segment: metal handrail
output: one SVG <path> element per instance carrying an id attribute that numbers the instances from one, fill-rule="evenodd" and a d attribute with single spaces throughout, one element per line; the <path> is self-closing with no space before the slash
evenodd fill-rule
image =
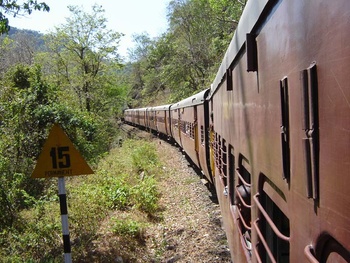
<path id="1" fill-rule="evenodd" d="M 268 223 L 271 227 L 275 234 L 281 239 L 289 242 L 290 238 L 291 237 L 286 236 L 280 232 L 276 225 L 275 225 L 273 221 L 269 216 L 266 211 L 260 203 L 257 197 L 259 196 L 259 193 L 257 193 L 257 194 L 253 196 L 254 200 L 260 211 L 263 215 Z"/>
<path id="2" fill-rule="evenodd" d="M 258 235 L 260 239 L 260 240 L 265 248 L 266 251 L 269 256 L 270 259 L 272 263 L 276 263 L 276 261 L 267 243 L 258 226 L 257 223 L 259 219 L 257 219 L 253 224 L 255 228 L 256 232 Z"/>
<path id="3" fill-rule="evenodd" d="M 240 193 L 239 194 L 238 188 L 239 187 L 235 186 L 236 191 L 236 195 L 238 196 L 240 200 L 243 205 L 244 206 L 248 208 L 251 208 L 252 206 L 247 204 L 244 200 Z"/>
<path id="4" fill-rule="evenodd" d="M 258 263 L 262 263 L 262 261 L 258 252 L 257 247 L 259 244 L 260 243 L 257 243 L 254 250 L 254 253 L 258 262 Z"/>
<path id="5" fill-rule="evenodd" d="M 239 220 L 240 218 L 243 224 L 246 229 L 251 230 L 251 226 L 248 226 L 239 209 L 237 209 L 238 214 L 239 216 Z"/>
<path id="6" fill-rule="evenodd" d="M 247 245 L 244 239 L 244 237 L 242 231 L 239 226 L 237 228 L 239 232 L 239 234 L 241 238 L 241 241 L 243 242 L 241 242 L 246 250 L 250 251 L 253 250 L 249 247 Z"/>
<path id="7" fill-rule="evenodd" d="M 244 185 L 251 187 L 251 184 L 250 184 L 244 180 L 243 176 L 240 174 L 239 169 L 240 168 L 236 168 L 236 172 L 240 180 L 242 181 Z"/>
<path id="8" fill-rule="evenodd" d="M 307 245 L 304 249 L 304 253 L 310 263 L 319 263 L 319 262 L 314 256 L 311 250 L 313 250 L 313 249 L 312 245 Z"/>
<path id="9" fill-rule="evenodd" d="M 221 155 L 220 157 L 221 163 L 224 163 L 222 164 L 227 165 L 227 162 L 223 162 L 225 161 L 223 160 L 224 158 L 223 159 Z"/>
<path id="10" fill-rule="evenodd" d="M 224 171 L 221 166 L 219 170 L 220 170 L 220 173 L 221 177 L 228 179 L 226 178 L 228 178 L 227 175 L 225 175 Z"/>

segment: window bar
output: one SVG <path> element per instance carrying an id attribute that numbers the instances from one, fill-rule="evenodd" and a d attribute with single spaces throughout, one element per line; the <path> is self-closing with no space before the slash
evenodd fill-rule
<path id="1" fill-rule="evenodd" d="M 243 217 L 239 209 L 237 209 L 238 215 L 239 213 L 239 218 L 244 226 L 247 230 L 251 230 L 252 229 L 250 225 L 249 227 L 248 225 L 243 218 Z"/>
<path id="2" fill-rule="evenodd" d="M 273 221 L 269 216 L 263 207 L 260 203 L 258 199 L 259 193 L 257 193 L 257 194 L 253 196 L 254 200 L 260 211 L 263 215 L 268 223 L 271 227 L 275 234 L 281 239 L 289 242 L 290 238 L 290 237 L 283 235 L 276 226 Z"/>
<path id="3" fill-rule="evenodd" d="M 220 157 L 221 164 L 222 164 L 220 168 L 222 173 L 224 173 L 223 170 L 224 167 L 227 167 L 227 161 L 224 160 L 224 157 L 223 159 L 221 154 Z M 225 173 L 225 177 L 228 177 L 226 175 Z"/>
<path id="4" fill-rule="evenodd" d="M 242 176 L 239 171 L 240 169 L 241 168 L 237 168 L 236 171 L 237 174 L 239 178 L 243 183 L 245 186 L 251 187 L 251 184 L 247 183 Z"/>
<path id="5" fill-rule="evenodd" d="M 243 234 L 240 228 L 241 227 L 237 227 L 237 228 L 239 232 L 239 236 L 240 234 L 241 240 L 243 242 L 241 242 L 246 250 L 250 251 L 253 250 L 249 247 L 247 245 L 243 236 Z"/>
<path id="6" fill-rule="evenodd" d="M 258 249 L 254 249 L 254 253 L 258 262 L 258 263 L 262 263 L 262 261 L 258 252 Z M 256 246 L 257 247 L 260 243 L 257 243 Z"/>
<path id="7" fill-rule="evenodd" d="M 276 263 L 276 261 L 266 241 L 257 224 L 257 223 L 259 219 L 259 217 L 253 224 L 260 239 L 260 240 L 264 247 L 272 263 Z"/>
<path id="8" fill-rule="evenodd" d="M 239 191 L 237 186 L 235 186 L 236 192 L 236 194 L 239 198 L 244 207 L 251 208 L 252 206 L 247 204 L 244 200 Z"/>
<path id="9" fill-rule="evenodd" d="M 304 250 L 304 253 L 310 263 L 319 263 L 319 262 L 314 256 L 312 252 L 313 248 L 311 245 L 307 245 Z"/>
<path id="10" fill-rule="evenodd" d="M 220 172 L 220 174 L 222 174 L 222 170 L 221 155 L 221 149 L 222 151 L 221 143 L 221 136 L 219 135 L 218 134 L 217 150 L 217 156 L 218 162 L 217 167 L 218 165 L 218 169 Z"/>

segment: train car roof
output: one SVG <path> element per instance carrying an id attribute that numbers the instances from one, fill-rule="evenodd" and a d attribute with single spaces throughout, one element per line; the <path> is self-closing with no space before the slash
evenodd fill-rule
<path id="1" fill-rule="evenodd" d="M 172 110 L 174 109 L 187 107 L 196 105 L 203 104 L 208 94 L 210 89 L 206 89 L 206 90 L 200 92 L 190 97 L 180 101 L 180 102 L 174 104 L 169 108 Z"/>
<path id="2" fill-rule="evenodd" d="M 150 107 L 145 107 L 136 109 L 134 110 L 138 111 L 148 111 L 146 110 Z"/>
<path id="3" fill-rule="evenodd" d="M 211 87 L 211 91 L 209 97 L 213 95 L 222 82 L 226 74 L 226 70 L 231 66 L 242 47 L 245 45 L 246 37 L 246 33 L 252 33 L 252 31 L 262 14 L 264 9 L 268 3 L 273 1 L 271 0 L 249 0 L 247 3 L 240 19 L 234 35 L 227 50 L 214 80 Z"/>
<path id="4" fill-rule="evenodd" d="M 156 106 L 151 108 L 151 110 L 159 111 L 160 110 L 169 110 L 172 105 L 173 104 L 165 104 L 167 105 Z"/>

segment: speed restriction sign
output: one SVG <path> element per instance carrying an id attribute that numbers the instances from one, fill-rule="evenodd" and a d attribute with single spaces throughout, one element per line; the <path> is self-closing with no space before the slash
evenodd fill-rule
<path id="1" fill-rule="evenodd" d="M 54 124 L 50 131 L 48 138 L 45 143 L 42 150 L 37 162 L 36 166 L 32 174 L 31 178 L 45 178 L 56 177 L 71 176 L 89 174 L 93 174 L 92 170 L 70 140 L 63 130 L 58 124 Z"/>

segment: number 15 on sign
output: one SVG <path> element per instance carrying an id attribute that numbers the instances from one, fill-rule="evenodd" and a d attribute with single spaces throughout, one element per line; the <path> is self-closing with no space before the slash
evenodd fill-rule
<path id="1" fill-rule="evenodd" d="M 62 169 L 69 168 L 71 167 L 71 163 L 69 151 L 69 147 L 68 146 L 65 146 L 61 147 L 52 147 L 50 151 L 50 155 L 52 162 L 52 168 L 55 169 Z"/>

